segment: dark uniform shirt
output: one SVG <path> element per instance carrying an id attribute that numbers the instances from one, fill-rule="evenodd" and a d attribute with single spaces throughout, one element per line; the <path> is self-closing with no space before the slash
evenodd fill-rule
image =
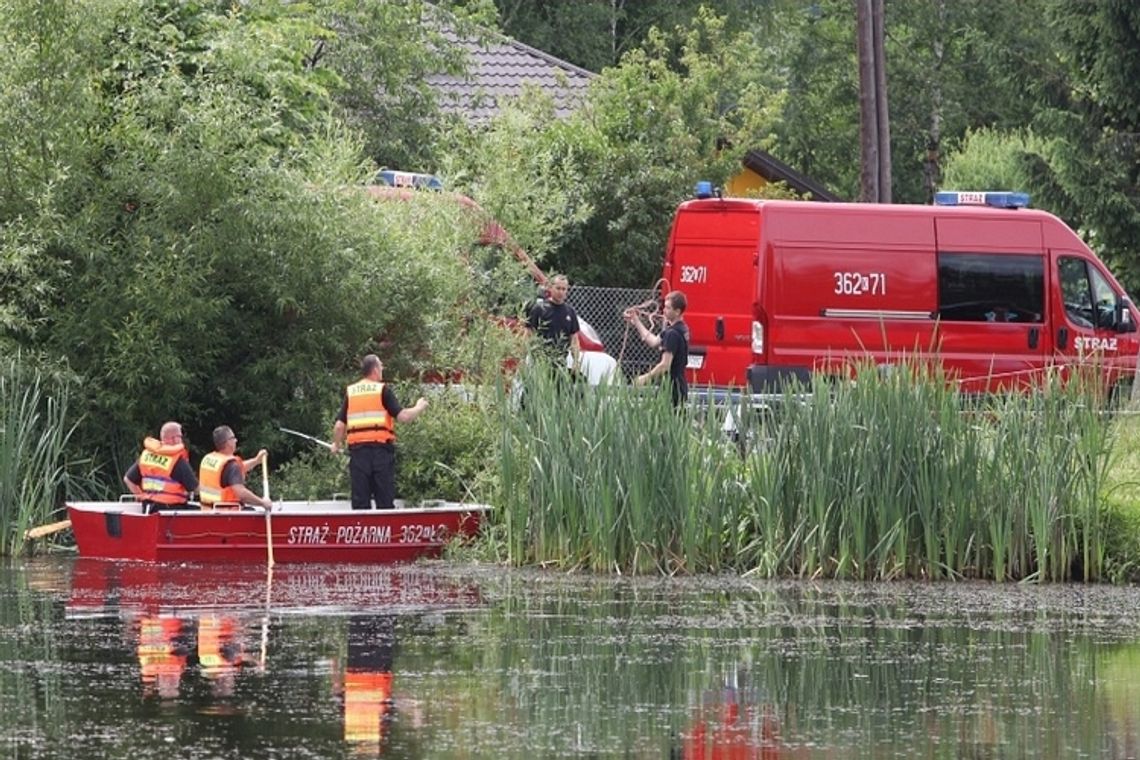
<path id="1" fill-rule="evenodd" d="M 545 300 L 539 300 L 530 311 L 527 324 L 542 340 L 548 350 L 549 355 L 557 361 L 563 360 L 570 348 L 570 336 L 579 333 L 579 321 L 575 310 L 567 303 L 558 304 Z"/>
<path id="2" fill-rule="evenodd" d="M 688 386 L 685 376 L 688 360 L 689 329 L 683 321 L 678 321 L 664 328 L 661 334 L 661 351 L 672 353 L 672 359 L 669 371 L 673 401 L 674 405 L 682 405 L 687 398 Z"/>

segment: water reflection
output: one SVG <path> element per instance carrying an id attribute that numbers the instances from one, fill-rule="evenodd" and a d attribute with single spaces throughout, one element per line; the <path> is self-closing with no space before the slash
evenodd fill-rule
<path id="1" fill-rule="evenodd" d="M 747 686 L 748 675 L 734 669 L 721 688 L 705 692 L 700 701 L 693 709 L 693 715 L 681 742 L 681 756 L 686 760 L 774 760 L 795 757 L 782 743 L 780 737 L 780 724 L 775 707 L 760 690 Z"/>
<path id="2" fill-rule="evenodd" d="M 279 568 L 270 581 L 264 569 L 70 562 L 0 569 L 0 757 L 41 758 L 87 754 L 138 758 L 295 757 L 473 758 L 620 757 L 656 758 L 1041 757 L 1136 758 L 1140 747 L 1140 590 L 1091 587 L 1035 588 L 976 585 L 749 583 L 743 579 L 620 580 L 440 565 L 387 568 L 335 567 Z"/>
<path id="3" fill-rule="evenodd" d="M 477 585 L 412 567 L 284 567 L 268 573 L 261 567 L 174 565 L 109 562 L 81 559 L 74 562 L 67 585 L 66 617 L 74 621 L 117 620 L 125 647 L 136 654 L 142 698 L 168 712 L 193 711 L 198 715 L 235 717 L 250 722 L 268 686 L 279 682 L 278 673 L 302 667 L 318 675 L 329 704 L 337 705 L 343 750 L 354 757 L 384 756 L 395 708 L 393 682 L 399 625 L 412 626 L 417 636 L 431 635 L 450 613 L 476 609 L 483 604 Z M 317 658 L 299 664 L 292 645 L 298 637 L 297 627 L 309 630 Z M 419 701 L 409 696 L 407 730 L 423 726 Z"/>
<path id="4" fill-rule="evenodd" d="M 348 619 L 347 640 L 347 660 L 342 680 L 338 689 L 343 703 L 344 717 L 344 737 L 358 754 L 379 755 L 393 708 L 393 663 L 396 640 L 394 617 L 386 615 L 353 615 Z"/>
<path id="5" fill-rule="evenodd" d="M 192 642 L 189 622 L 175 615 L 147 615 L 139 618 L 137 625 L 137 650 L 144 695 L 170 699 L 177 698 L 181 691 L 182 679 L 187 667 L 192 649 Z"/>

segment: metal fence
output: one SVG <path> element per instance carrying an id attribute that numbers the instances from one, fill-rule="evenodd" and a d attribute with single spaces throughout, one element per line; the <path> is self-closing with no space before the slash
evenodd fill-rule
<path id="1" fill-rule="evenodd" d="M 573 285 L 568 300 L 580 317 L 586 320 L 599 334 L 608 353 L 616 359 L 625 375 L 630 378 L 644 372 L 659 361 L 660 355 L 656 349 L 651 349 L 642 342 L 635 330 L 624 321 L 622 313 L 627 308 L 658 297 L 657 291 L 645 289 L 600 287 Z"/>

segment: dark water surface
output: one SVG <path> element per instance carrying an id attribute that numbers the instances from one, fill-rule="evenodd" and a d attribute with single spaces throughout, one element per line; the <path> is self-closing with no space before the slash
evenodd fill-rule
<path id="1" fill-rule="evenodd" d="M 125 564 L 64 558 L 0 564 L 0 758 L 482 758 L 623 757 L 646 758 L 1136 758 L 1140 752 L 1140 590 L 1077 586 L 1046 588 L 982 585 L 755 583 L 736 578 L 625 580 L 440 564 L 387 568 L 278 566 L 269 582 L 264 568 Z"/>

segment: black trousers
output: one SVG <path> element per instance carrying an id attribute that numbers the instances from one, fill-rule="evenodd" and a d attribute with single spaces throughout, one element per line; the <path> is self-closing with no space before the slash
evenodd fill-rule
<path id="1" fill-rule="evenodd" d="M 391 444 L 364 444 L 351 447 L 349 451 L 349 471 L 351 483 L 351 503 L 353 509 L 370 509 L 373 498 L 378 509 L 394 509 L 395 489 L 395 447 Z"/>

